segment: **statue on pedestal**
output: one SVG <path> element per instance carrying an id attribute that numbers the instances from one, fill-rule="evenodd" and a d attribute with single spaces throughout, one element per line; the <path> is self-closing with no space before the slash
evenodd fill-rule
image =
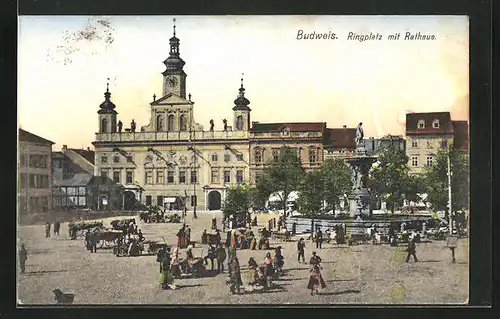
<path id="1" fill-rule="evenodd" d="M 121 120 L 119 120 L 117 125 L 118 127 L 118 132 L 121 133 L 122 131 L 123 124 L 122 124 Z"/>
<path id="2" fill-rule="evenodd" d="M 355 142 L 356 140 L 356 145 L 357 147 L 362 146 L 364 146 L 364 142 L 363 140 L 364 134 L 362 126 L 362 123 L 360 122 L 356 129 L 356 137 Z"/>
<path id="3" fill-rule="evenodd" d="M 136 128 L 136 124 L 134 120 L 132 118 L 131 127 L 131 131 L 134 132 L 135 132 Z"/>
<path id="4" fill-rule="evenodd" d="M 227 131 L 227 120 L 225 119 L 223 119 L 224 131 Z"/>
<path id="5" fill-rule="evenodd" d="M 213 131 L 214 129 L 214 120 L 212 119 L 210 119 L 210 131 Z"/>

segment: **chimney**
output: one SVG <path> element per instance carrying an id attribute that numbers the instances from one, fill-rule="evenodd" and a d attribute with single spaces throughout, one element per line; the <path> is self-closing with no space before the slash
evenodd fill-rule
<path id="1" fill-rule="evenodd" d="M 63 149 L 62 147 L 63 150 L 67 150 L 67 145 L 63 145 Z"/>

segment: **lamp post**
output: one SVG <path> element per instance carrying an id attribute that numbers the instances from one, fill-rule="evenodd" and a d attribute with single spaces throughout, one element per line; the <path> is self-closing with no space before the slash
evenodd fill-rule
<path id="1" fill-rule="evenodd" d="M 448 186 L 448 206 L 449 212 L 448 210 L 449 220 L 449 232 L 451 235 L 453 231 L 452 218 L 452 202 L 451 183 L 451 178 L 452 174 L 451 169 L 451 164 L 450 155 L 448 152 L 447 158 Z"/>

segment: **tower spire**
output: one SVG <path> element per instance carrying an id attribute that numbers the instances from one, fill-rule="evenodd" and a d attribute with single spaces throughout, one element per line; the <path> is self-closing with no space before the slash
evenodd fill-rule
<path id="1" fill-rule="evenodd" d="M 109 82 L 110 78 L 108 76 L 106 86 L 106 93 L 109 93 Z"/>
<path id="2" fill-rule="evenodd" d="M 176 28 L 175 21 L 176 23 L 176 18 L 173 18 L 173 35 L 175 38 L 176 34 Z"/>
<path id="3" fill-rule="evenodd" d="M 241 88 L 243 88 L 243 81 L 244 73 L 242 73 L 241 82 Z"/>

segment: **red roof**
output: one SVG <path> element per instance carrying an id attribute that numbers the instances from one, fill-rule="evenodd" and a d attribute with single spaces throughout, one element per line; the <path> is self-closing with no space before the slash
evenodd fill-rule
<path id="1" fill-rule="evenodd" d="M 287 123 L 262 123 L 254 122 L 251 129 L 252 132 L 279 132 L 286 128 L 289 128 L 291 132 L 310 132 L 308 131 L 322 132 L 326 127 L 326 122 L 309 122 Z"/>
<path id="2" fill-rule="evenodd" d="M 355 139 L 356 135 L 356 128 L 327 128 L 324 135 L 324 142 L 325 146 L 330 148 L 355 149 L 356 147 Z"/>
<path id="3" fill-rule="evenodd" d="M 73 151 L 77 153 L 88 161 L 93 164 L 95 164 L 95 152 L 90 150 L 78 149 L 70 149 Z"/>
<path id="4" fill-rule="evenodd" d="M 453 144 L 455 149 L 463 150 L 464 151 L 468 151 L 469 145 L 468 123 L 467 121 L 452 121 L 452 123 L 454 131 L 454 140 Z"/>
<path id="5" fill-rule="evenodd" d="M 19 141 L 36 143 L 39 144 L 51 145 L 55 144 L 55 143 L 49 140 L 43 138 L 34 134 L 19 128 Z"/>
<path id="6" fill-rule="evenodd" d="M 429 112 L 425 113 L 412 113 L 406 114 L 406 134 L 409 135 L 442 134 L 453 134 L 453 127 L 450 115 L 450 112 Z M 419 128 L 418 125 L 421 120 L 424 122 L 424 128 Z M 436 119 L 439 123 L 439 127 L 435 128 L 433 124 Z"/>

